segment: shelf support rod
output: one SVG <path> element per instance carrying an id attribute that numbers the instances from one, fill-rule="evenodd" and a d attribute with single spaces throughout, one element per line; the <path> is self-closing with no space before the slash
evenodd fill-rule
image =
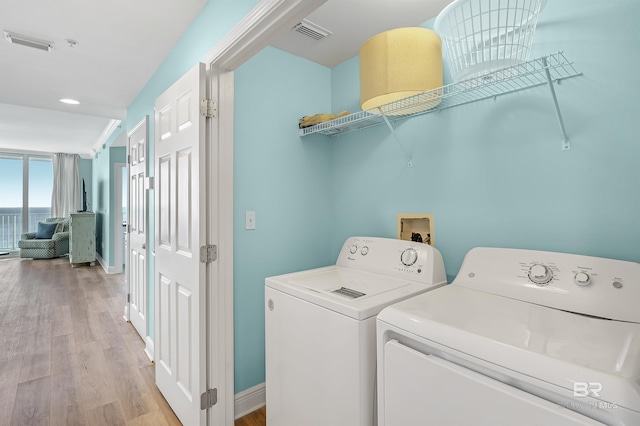
<path id="1" fill-rule="evenodd" d="M 549 67 L 546 56 L 543 56 L 542 59 L 544 69 L 548 84 L 554 104 L 558 121 L 560 127 L 561 133 L 563 139 L 561 149 L 564 150 L 571 150 L 570 142 L 567 136 L 562 116 L 560 110 L 555 90 L 552 79 L 550 74 Z"/>
<path id="2" fill-rule="evenodd" d="M 380 113 L 384 120 L 391 133 L 401 148 L 405 155 L 408 159 L 407 167 L 412 167 L 412 158 L 408 153 L 397 135 L 394 128 L 393 127 L 387 116 L 382 112 L 381 108 L 378 108 L 379 113 Z"/>

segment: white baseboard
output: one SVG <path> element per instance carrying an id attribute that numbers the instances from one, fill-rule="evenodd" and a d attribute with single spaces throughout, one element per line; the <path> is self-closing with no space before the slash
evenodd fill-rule
<path id="1" fill-rule="evenodd" d="M 154 360 L 154 343 L 152 339 L 148 336 L 145 339 L 146 346 L 144 351 L 148 358 L 153 362 Z"/>
<path id="2" fill-rule="evenodd" d="M 262 383 L 250 388 L 236 394 L 234 399 L 235 399 L 234 409 L 235 419 L 237 419 L 257 410 L 266 404 L 266 384 Z"/>
<path id="3" fill-rule="evenodd" d="M 96 259 L 98 262 L 103 268 L 107 274 L 114 274 L 118 273 L 115 266 L 109 266 L 104 260 L 98 252 L 96 252 Z"/>

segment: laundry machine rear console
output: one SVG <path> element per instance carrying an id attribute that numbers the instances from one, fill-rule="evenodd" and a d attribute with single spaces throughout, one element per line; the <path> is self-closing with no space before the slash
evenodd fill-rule
<path id="1" fill-rule="evenodd" d="M 265 282 L 266 386 L 267 426 L 371 426 L 375 424 L 376 315 L 386 306 L 427 291 L 436 289 L 446 284 L 446 275 L 442 258 L 437 249 L 425 244 L 392 239 L 365 237 L 351 237 L 344 244 L 335 265 L 321 268 L 267 278 Z"/>

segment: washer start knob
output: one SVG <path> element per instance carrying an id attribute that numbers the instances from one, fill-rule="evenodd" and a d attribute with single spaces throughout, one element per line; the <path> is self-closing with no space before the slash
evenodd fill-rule
<path id="1" fill-rule="evenodd" d="M 546 284 L 551 281 L 553 277 L 553 273 L 550 268 L 544 265 L 540 264 L 535 264 L 529 268 L 529 273 L 528 275 L 530 280 L 534 283 L 539 285 Z"/>
<path id="2" fill-rule="evenodd" d="M 407 248 L 402 252 L 401 257 L 401 262 L 406 266 L 412 266 L 417 260 L 418 256 L 417 251 L 413 248 Z"/>
<path id="3" fill-rule="evenodd" d="M 591 284 L 591 282 L 589 274 L 584 272 L 579 272 L 575 274 L 574 280 L 577 285 L 583 286 L 587 286 Z"/>

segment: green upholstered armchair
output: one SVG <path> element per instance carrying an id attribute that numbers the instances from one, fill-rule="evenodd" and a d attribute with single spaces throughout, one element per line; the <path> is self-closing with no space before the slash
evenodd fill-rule
<path id="1" fill-rule="evenodd" d="M 48 259 L 65 255 L 69 253 L 69 220 L 66 218 L 47 218 L 46 223 L 61 222 L 64 224 L 62 232 L 54 233 L 51 239 L 36 239 L 36 232 L 32 232 L 21 235 L 21 239 L 18 243 L 21 258 Z"/>

